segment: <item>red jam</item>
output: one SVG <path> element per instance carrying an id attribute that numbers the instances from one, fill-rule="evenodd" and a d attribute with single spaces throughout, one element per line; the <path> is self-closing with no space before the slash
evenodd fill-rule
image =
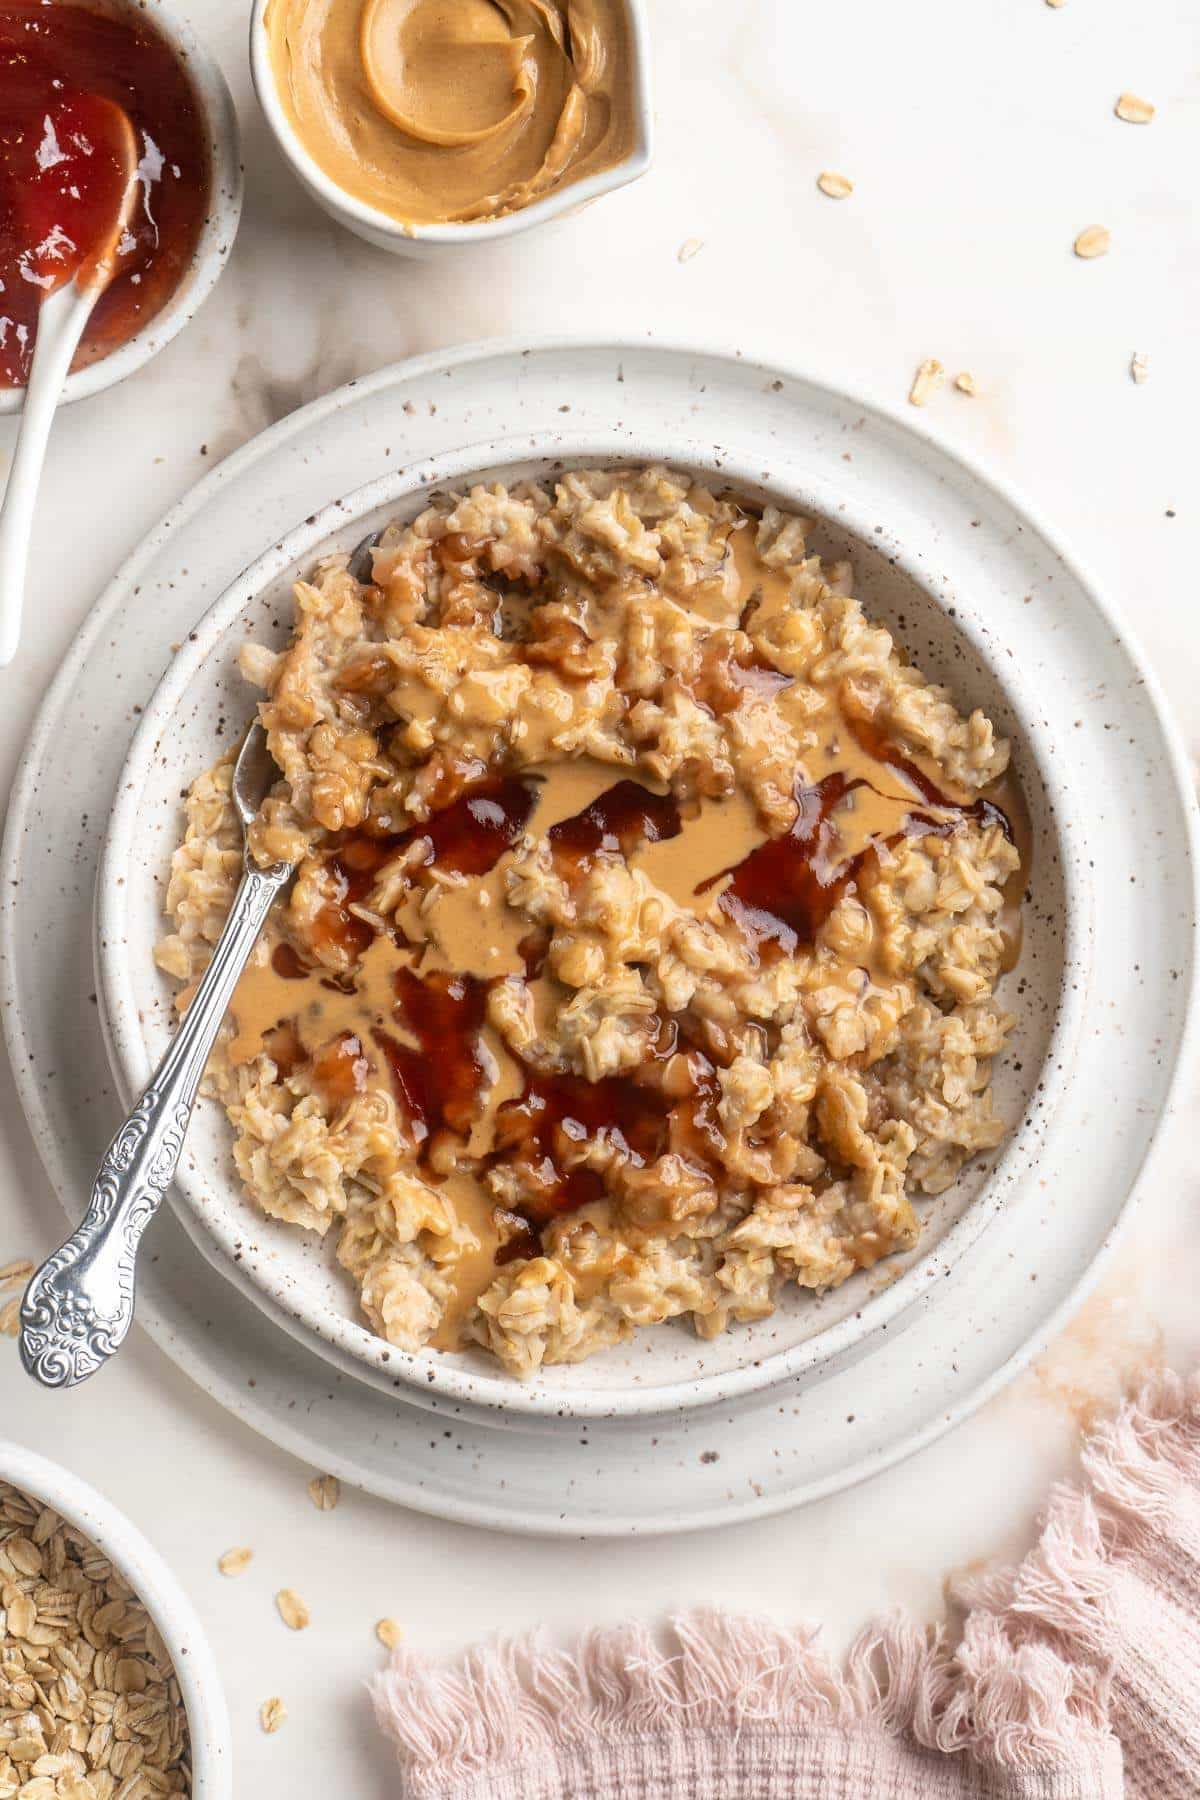
<path id="1" fill-rule="evenodd" d="M 423 838 L 430 845 L 425 863 L 467 875 L 485 875 L 521 835 L 536 803 L 536 786 L 517 777 L 490 777 L 471 786 L 426 821 L 397 832 L 374 833 L 365 830 L 349 833 L 335 846 L 326 864 L 335 881 L 334 895 L 319 913 L 314 932 L 322 943 L 337 944 L 355 956 L 362 956 L 375 935 L 372 926 L 349 909 L 364 901 L 382 868 L 409 845 Z"/>
<path id="2" fill-rule="evenodd" d="M 105 248 L 121 209 L 126 182 L 126 167 L 120 115 L 109 103 L 93 94 L 81 94 L 59 101 L 45 112 L 28 180 L 13 195 L 18 234 L 29 247 L 19 261 L 20 278 L 45 295 L 75 276 L 89 251 Z"/>
<path id="3" fill-rule="evenodd" d="M 470 1132 L 484 1075 L 480 1043 L 486 1004 L 486 984 L 473 976 L 436 971 L 423 978 L 409 968 L 396 971 L 394 983 L 398 999 L 396 1015 L 417 1042 L 413 1048 L 380 1031 L 375 1037 L 390 1065 L 398 1096 L 418 1144 L 424 1144 L 439 1130 L 448 1129 L 466 1137 Z"/>
<path id="4" fill-rule="evenodd" d="M 839 864 L 836 860 L 838 832 L 829 815 L 855 784 L 842 772 L 835 772 L 816 785 L 798 793 L 796 818 L 787 834 L 765 840 L 731 870 L 729 883 L 718 903 L 758 945 L 772 944 L 785 954 L 792 954 L 800 944 L 810 944 L 856 873 L 862 856 Z M 719 874 L 702 885 L 703 892 L 723 878 Z"/>
<path id="5" fill-rule="evenodd" d="M 141 192 L 122 244 L 119 272 L 92 312 L 74 366 L 97 361 L 131 337 L 168 302 L 192 257 L 208 205 L 210 170 L 204 126 L 187 75 L 144 11 L 102 10 L 44 0 L 0 0 L 0 385 L 22 386 L 28 377 L 41 299 L 90 253 L 98 225 L 110 219 L 114 163 L 111 131 L 105 131 L 92 97 L 113 101 L 127 112 L 134 126 Z"/>
<path id="6" fill-rule="evenodd" d="M 547 1074 L 529 1070 L 522 1099 L 505 1103 L 497 1113 L 496 1154 L 524 1166 L 525 1186 L 536 1191 L 521 1208 L 523 1216 L 534 1226 L 604 1197 L 605 1187 L 600 1176 L 591 1169 L 564 1166 L 566 1149 L 608 1137 L 639 1166 L 655 1160 L 667 1149 L 670 1100 L 657 1088 L 629 1076 L 609 1076 L 594 1082 L 569 1074 Z"/>
<path id="7" fill-rule="evenodd" d="M 676 837 L 682 828 L 678 805 L 671 794 L 659 795 L 628 778 L 607 789 L 582 811 L 552 826 L 547 834 L 556 859 L 577 863 L 601 850 L 629 856 L 641 842 L 656 842 Z"/>
<path id="8" fill-rule="evenodd" d="M 733 869 L 722 872 L 731 878 L 717 904 L 739 923 L 761 950 L 792 955 L 798 946 L 810 944 L 838 902 L 877 853 L 871 844 L 849 859 L 838 861 L 838 832 L 830 817 L 845 795 L 865 783 L 836 771 L 814 786 L 798 791 L 796 816 L 788 832 L 759 845 Z M 857 740 L 875 759 L 895 769 L 923 801 L 952 815 L 936 821 L 915 807 L 889 845 L 904 837 L 950 835 L 966 818 L 982 825 L 997 825 L 1012 839 L 1008 818 L 992 802 L 982 799 L 965 806 L 951 801 L 873 725 L 857 721 L 851 726 Z M 702 884 L 701 893 L 723 878 L 719 875 Z"/>

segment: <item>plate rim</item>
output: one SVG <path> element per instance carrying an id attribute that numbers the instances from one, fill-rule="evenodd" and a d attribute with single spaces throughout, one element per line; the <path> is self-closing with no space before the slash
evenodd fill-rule
<path id="1" fill-rule="evenodd" d="M 1046 1128 L 1070 1084 L 1071 1051 L 1082 1028 L 1090 967 L 1092 889 L 1080 872 L 1086 840 L 1066 807 L 1070 770 L 1060 774 L 1057 757 L 1035 754 L 1037 708 L 1027 709 L 1020 730 L 1056 820 L 1069 910 L 1062 938 L 1062 971 L 1038 1082 L 978 1191 L 938 1239 L 930 1241 L 886 1288 L 869 1293 L 850 1312 L 790 1346 L 748 1352 L 736 1366 L 638 1386 L 572 1390 L 540 1378 L 528 1383 L 391 1345 L 355 1318 L 342 1315 L 278 1275 L 276 1257 L 244 1238 L 219 1202 L 226 1183 L 208 1181 L 198 1167 L 180 1165 L 168 1200 L 221 1275 L 232 1275 L 269 1316 L 322 1357 L 385 1389 L 399 1381 L 418 1404 L 434 1395 L 504 1416 L 592 1420 L 648 1418 L 724 1404 L 796 1379 L 815 1380 L 830 1365 L 861 1355 L 964 1256 L 988 1227 L 1003 1196 L 1029 1175 L 1039 1153 L 1038 1127 Z M 338 496 L 275 539 L 214 598 L 164 671 L 129 742 L 100 849 L 95 883 L 95 963 L 105 1041 L 118 1089 L 131 1096 L 150 1080 L 151 1066 L 131 959 L 116 949 L 127 944 L 138 814 L 155 759 L 183 697 L 264 591 L 277 585 L 286 570 L 323 554 L 342 528 L 355 538 L 368 515 L 385 506 L 408 510 L 413 497 L 518 463 L 667 462 L 718 486 L 723 476 L 738 490 L 775 489 L 782 504 L 844 521 L 864 541 L 868 528 L 829 479 L 781 457 L 780 466 L 755 477 L 751 460 L 733 445 L 717 453 L 703 442 L 682 437 L 665 453 L 625 428 L 593 428 L 545 432 L 546 446 L 534 446 L 531 433 L 473 442 L 403 465 Z M 876 528 L 875 544 L 945 612 L 948 597 L 917 547 Z M 951 622 L 1017 709 L 1022 702 L 981 620 L 974 615 Z"/>
<path id="2" fill-rule="evenodd" d="M 890 402 L 865 397 L 857 387 L 834 384 L 792 362 L 746 357 L 730 342 L 662 338 L 650 334 L 621 340 L 574 334 L 502 338 L 443 348 L 395 363 L 311 401 L 250 439 L 193 485 L 130 551 L 87 612 L 42 700 L 13 780 L 0 860 L 8 879 L 0 896 L 0 997 L 15 1083 L 35 1146 L 63 1211 L 71 1219 L 68 1172 L 18 1036 L 19 996 L 15 950 L 18 904 L 12 881 L 22 828 L 37 792 L 39 764 L 62 697 L 69 697 L 86 657 L 121 597 L 162 548 L 222 487 L 353 396 L 486 360 L 577 352 L 620 356 L 647 352 L 726 362 L 766 375 L 794 379 L 912 434 L 1032 525 L 1121 639 L 1141 677 L 1182 814 L 1189 871 L 1187 960 L 1178 986 L 1185 1009 L 1179 1023 L 1175 1066 L 1166 1080 L 1157 1121 L 1133 1172 L 1123 1209 L 1058 1302 L 1003 1361 L 953 1400 L 879 1450 L 866 1450 L 838 1471 L 801 1491 L 757 1496 L 665 1522 L 636 1523 L 631 1514 L 587 1528 L 591 1536 L 699 1529 L 777 1514 L 851 1486 L 902 1461 L 975 1412 L 1033 1360 L 1078 1308 L 1110 1264 L 1161 1155 L 1164 1122 L 1174 1113 L 1200 1037 L 1194 1008 L 1200 981 L 1195 922 L 1200 899 L 1197 817 L 1181 736 L 1153 668 L 1124 616 L 1116 612 L 1087 561 L 1066 546 L 1016 484 L 982 469 L 970 455 L 944 443 L 926 420 L 918 426 Z M 139 1318 L 151 1339 L 200 1387 L 234 1415 L 301 1460 L 312 1460 L 314 1440 L 208 1361 L 193 1343 L 177 1335 L 168 1313 L 143 1305 Z M 417 1511 L 470 1524 L 538 1534 L 580 1535 L 567 1513 L 529 1527 L 484 1500 L 470 1504 L 409 1481 L 377 1474 L 328 1449 L 347 1479 Z"/>

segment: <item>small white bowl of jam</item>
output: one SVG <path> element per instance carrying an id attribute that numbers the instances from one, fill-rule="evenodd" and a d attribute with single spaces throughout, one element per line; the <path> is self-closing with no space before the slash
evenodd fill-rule
<path id="1" fill-rule="evenodd" d="M 325 0 L 254 0 L 250 32 L 251 71 L 260 104 L 283 155 L 304 187 L 328 214 L 376 247 L 418 259 L 520 233 L 577 209 L 644 174 L 652 158 L 648 25 L 641 0 L 454 0 Z"/>
<path id="2" fill-rule="evenodd" d="M 48 222 L 25 220 L 21 207 L 32 159 L 71 154 L 71 147 L 47 141 L 48 109 L 71 93 L 102 95 L 126 109 L 136 132 L 142 195 L 127 235 L 120 271 L 93 311 L 63 390 L 63 403 L 96 394 L 139 368 L 187 324 L 221 275 L 236 233 L 243 198 L 237 118 L 224 76 L 188 26 L 162 10 L 118 0 L 2 0 L 0 15 L 0 262 L 0 414 L 20 412 L 35 338 Z"/>

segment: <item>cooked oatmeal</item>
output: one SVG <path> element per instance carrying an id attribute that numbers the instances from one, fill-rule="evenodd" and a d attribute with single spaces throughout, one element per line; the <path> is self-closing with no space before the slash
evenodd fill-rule
<path id="1" fill-rule="evenodd" d="M 334 557 L 297 585 L 295 634 L 282 654 L 250 643 L 241 652 L 282 777 L 251 828 L 255 856 L 296 862 L 299 871 L 238 989 L 206 1079 L 234 1128 L 233 1158 L 249 1196 L 267 1215 L 331 1237 L 372 1328 L 403 1349 L 481 1345 L 519 1378 L 617 1343 L 640 1325 L 687 1317 L 703 1337 L 770 1314 L 787 1285 L 822 1291 L 918 1240 L 913 1196 L 937 1194 L 1006 1131 L 991 1102 L 990 1069 L 1012 1023 L 993 991 L 1012 954 L 1022 865 L 1006 811 L 1008 747 L 980 711 L 964 716 L 851 597 L 851 570 L 810 553 L 808 522 L 769 507 L 758 517 L 663 467 L 437 495 L 414 521 L 386 530 L 364 586 Z M 166 899 L 175 926 L 156 954 L 186 1000 L 219 935 L 240 871 L 228 757 L 195 781 Z"/>

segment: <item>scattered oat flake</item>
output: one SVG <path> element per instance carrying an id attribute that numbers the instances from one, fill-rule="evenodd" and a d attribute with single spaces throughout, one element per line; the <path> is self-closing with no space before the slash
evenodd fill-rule
<path id="1" fill-rule="evenodd" d="M 1130 364 L 1130 374 L 1133 381 L 1140 385 L 1147 380 L 1149 371 L 1148 366 L 1148 359 L 1147 354 L 1139 351 L 1133 354 Z"/>
<path id="2" fill-rule="evenodd" d="M 818 176 L 817 183 L 818 187 L 828 198 L 841 199 L 849 196 L 854 191 L 854 182 L 843 174 L 833 171 L 824 171 Z"/>
<path id="3" fill-rule="evenodd" d="M 276 1604 L 282 1620 L 291 1630 L 298 1631 L 307 1627 L 311 1621 L 311 1616 L 308 1608 L 301 1598 L 292 1589 L 282 1589 L 276 1595 Z"/>
<path id="4" fill-rule="evenodd" d="M 276 1696 L 268 1699 L 262 1703 L 259 1712 L 260 1723 L 263 1731 L 270 1734 L 278 1731 L 287 1718 L 287 1708 L 282 1699 Z"/>
<path id="5" fill-rule="evenodd" d="M 340 1496 L 340 1483 L 336 1477 L 327 1474 L 312 1478 L 307 1485 L 309 1494 L 315 1507 L 322 1511 L 332 1510 L 338 1503 Z"/>
<path id="6" fill-rule="evenodd" d="M 681 263 L 686 263 L 696 256 L 704 246 L 703 240 L 696 238 L 688 238 L 680 247 L 677 253 L 677 260 Z"/>
<path id="7" fill-rule="evenodd" d="M 913 380 L 908 397 L 910 403 L 915 406 L 924 406 L 943 379 L 944 372 L 942 364 L 935 358 L 927 358 L 920 363 Z"/>
<path id="8" fill-rule="evenodd" d="M 1155 118 L 1156 109 L 1154 105 L 1143 98 L 1128 92 L 1123 92 L 1115 103 L 1116 116 L 1126 122 L 1137 124 L 1147 124 Z"/>
<path id="9" fill-rule="evenodd" d="M 954 379 L 954 385 L 957 390 L 965 395 L 972 396 L 976 395 L 977 389 L 975 379 L 969 371 L 961 371 Z"/>
<path id="10" fill-rule="evenodd" d="M 1109 231 L 1101 225 L 1090 225 L 1078 234 L 1073 246 L 1075 254 L 1082 259 L 1093 259 L 1107 253 L 1110 247 L 1111 239 Z"/>
<path id="11" fill-rule="evenodd" d="M 243 1572 L 249 1565 L 254 1554 L 250 1547 L 235 1547 L 224 1553 L 218 1560 L 218 1569 L 224 1576 L 234 1576 Z"/>
<path id="12" fill-rule="evenodd" d="M 378 1621 L 375 1627 L 376 1637 L 387 1649 L 393 1649 L 402 1641 L 404 1634 L 403 1629 L 397 1620 L 386 1616 Z"/>
<path id="13" fill-rule="evenodd" d="M 6 1303 L 0 1310 L 0 1333 L 14 1338 L 18 1336 L 20 1327 L 20 1309 L 21 1299 L 19 1295 Z"/>
<path id="14" fill-rule="evenodd" d="M 1054 8 L 1060 8 L 1065 2 L 1065 0 L 1046 0 L 1046 4 Z"/>
<path id="15" fill-rule="evenodd" d="M 32 1275 L 34 1266 L 29 1259 L 18 1259 L 12 1261 L 0 1268 L 0 1285 L 7 1286 L 18 1281 L 25 1282 Z"/>

